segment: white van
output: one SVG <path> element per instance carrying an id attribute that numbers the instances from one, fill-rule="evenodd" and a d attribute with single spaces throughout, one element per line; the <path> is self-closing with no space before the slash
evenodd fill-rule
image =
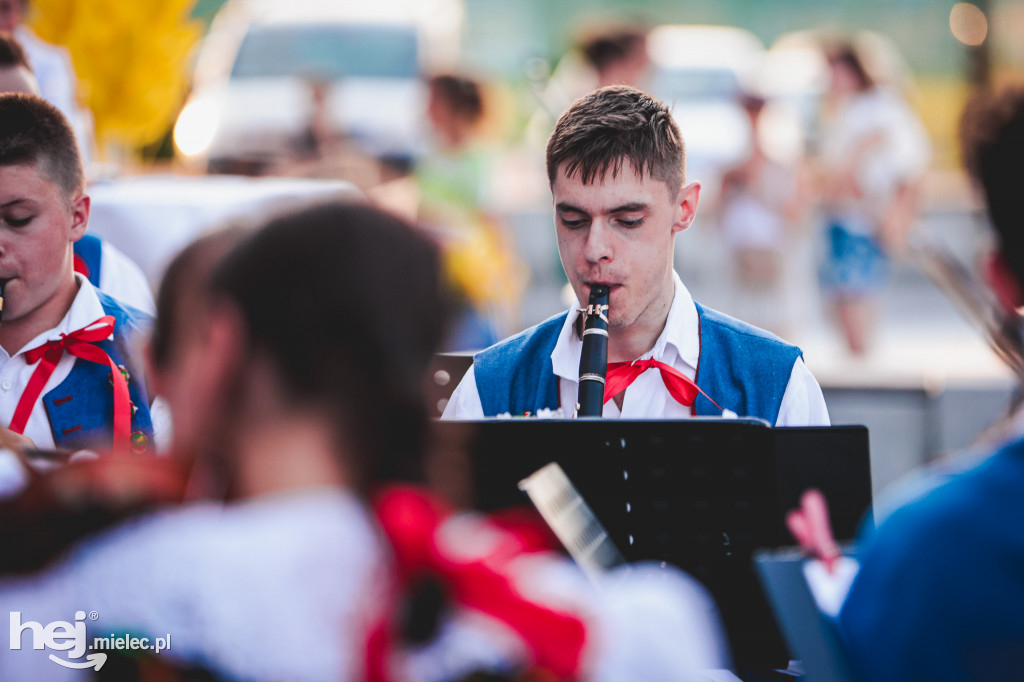
<path id="1" fill-rule="evenodd" d="M 192 93 L 175 126 L 175 145 L 185 157 L 203 162 L 212 169 L 231 166 L 233 162 L 265 163 L 293 154 L 313 118 L 313 87 L 323 87 L 329 120 L 336 131 L 346 135 L 371 156 L 402 161 L 414 159 L 420 147 L 426 94 L 421 73 L 454 61 L 461 21 L 461 6 L 457 0 L 376 0 L 368 2 L 313 0 L 230 0 L 216 17 L 201 48 L 195 67 Z"/>

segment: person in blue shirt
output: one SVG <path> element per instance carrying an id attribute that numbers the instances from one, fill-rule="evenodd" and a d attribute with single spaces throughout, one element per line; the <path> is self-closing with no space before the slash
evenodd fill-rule
<path id="1" fill-rule="evenodd" d="M 1018 419 L 1010 442 L 972 469 L 935 488 L 889 515 L 866 541 L 861 554 L 861 568 L 838 618 L 839 628 L 860 678 L 874 682 L 921 680 L 1009 680 L 1024 677 L 1024 432 Z M 1011 321 L 1020 323 L 1016 311 L 1024 302 L 1024 204 L 1021 200 L 1018 166 L 1024 155 L 1024 88 L 972 102 L 965 113 L 961 130 L 966 168 L 981 188 L 1000 246 L 987 267 L 987 279 Z"/>

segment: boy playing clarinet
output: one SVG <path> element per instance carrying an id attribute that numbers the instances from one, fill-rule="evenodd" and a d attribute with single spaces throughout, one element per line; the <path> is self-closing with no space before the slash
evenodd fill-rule
<path id="1" fill-rule="evenodd" d="M 8 437 L 41 449 L 93 449 L 141 452 L 151 449 L 153 430 L 137 335 L 151 322 L 149 316 L 122 304 L 98 290 L 73 269 L 73 244 L 85 235 L 90 209 L 80 154 L 68 122 L 58 110 L 37 96 L 4 93 L 0 98 L 0 284 L 3 288 L 3 307 L 0 319 L 0 419 Z"/>
<path id="2" fill-rule="evenodd" d="M 819 385 L 803 363 L 801 350 L 768 333 L 695 303 L 673 268 L 674 238 L 693 222 L 701 188 L 697 182 L 685 183 L 685 156 L 682 136 L 666 105 L 646 93 L 624 86 L 609 86 L 577 100 L 560 118 L 547 145 L 547 166 L 554 207 L 557 238 L 562 265 L 579 302 L 587 302 L 593 285 L 609 287 L 608 369 L 607 386 L 619 389 L 614 396 L 606 390 L 603 416 L 642 419 L 721 415 L 727 410 L 742 416 L 758 417 L 776 425 L 826 425 L 830 422 Z M 455 391 L 445 411 L 444 418 L 470 419 L 501 414 L 535 414 L 542 409 L 558 409 L 570 416 L 576 404 L 582 343 L 576 306 L 474 356 L 474 364 Z"/>

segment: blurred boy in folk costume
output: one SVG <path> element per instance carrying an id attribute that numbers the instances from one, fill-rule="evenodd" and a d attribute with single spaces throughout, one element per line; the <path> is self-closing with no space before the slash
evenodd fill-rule
<path id="1" fill-rule="evenodd" d="M 124 305 L 93 287 L 86 278 L 74 272 L 73 244 L 83 237 L 89 220 L 90 199 L 85 193 L 81 158 L 70 126 L 57 109 L 35 96 L 3 93 L 0 97 L 0 277 L 4 301 L 0 330 L 0 417 L 11 433 L 24 435 L 37 448 L 116 450 L 142 452 L 152 448 L 153 427 L 150 415 L 150 400 L 137 347 L 138 336 L 150 323 L 149 315 Z"/>
<path id="2" fill-rule="evenodd" d="M 449 337 L 443 345 L 443 350 L 478 350 L 494 343 L 503 335 L 502 330 L 514 324 L 512 311 L 517 310 L 524 283 L 524 268 L 519 261 L 514 245 L 505 236 L 503 227 L 489 210 L 496 188 L 493 182 L 495 155 L 482 140 L 482 127 L 488 117 L 484 84 L 468 77 L 452 74 L 440 74 L 429 78 L 427 116 L 432 132 L 432 145 L 415 168 L 415 179 L 420 193 L 419 220 L 438 237 L 443 247 L 446 272 L 458 295 L 457 305 Z"/>

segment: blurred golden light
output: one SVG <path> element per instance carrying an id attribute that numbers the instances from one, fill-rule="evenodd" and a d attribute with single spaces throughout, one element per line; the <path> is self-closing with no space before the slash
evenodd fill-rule
<path id="1" fill-rule="evenodd" d="M 969 46 L 977 46 L 982 44 L 987 36 L 988 26 L 988 21 L 983 11 L 975 5 L 968 3 L 958 3 L 953 6 L 950 15 L 950 26 L 952 33 L 957 40 Z"/>
<path id="2" fill-rule="evenodd" d="M 188 157 L 195 156 L 206 151 L 213 141 L 217 125 L 217 109 L 210 100 L 197 100 L 188 104 L 181 113 L 174 128 L 173 135 L 174 142 L 181 153 Z"/>

